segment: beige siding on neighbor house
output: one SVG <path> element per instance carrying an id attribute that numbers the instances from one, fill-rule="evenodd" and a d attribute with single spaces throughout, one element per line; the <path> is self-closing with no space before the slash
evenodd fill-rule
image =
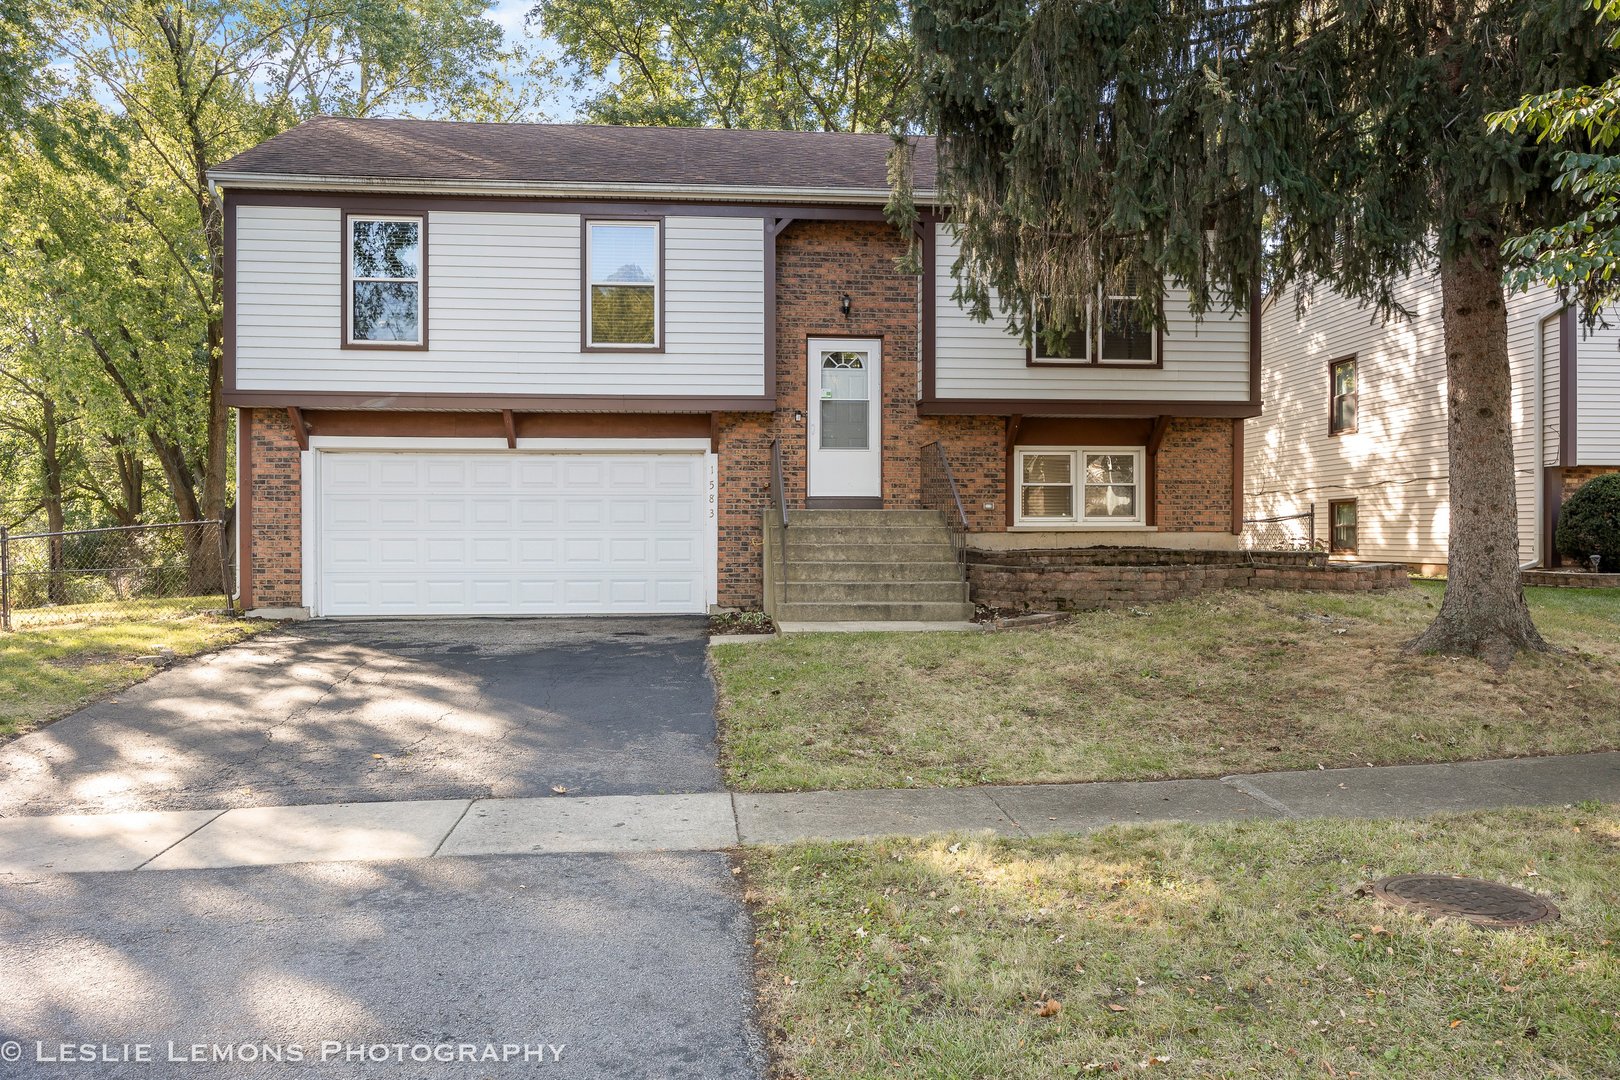
<path id="1" fill-rule="evenodd" d="M 1273 299 L 1262 318 L 1263 416 L 1248 422 L 1245 438 L 1247 511 L 1251 517 L 1299 512 L 1316 503 L 1318 537 L 1326 540 L 1328 502 L 1353 497 L 1358 505 L 1359 559 L 1434 564 L 1445 562 L 1449 527 L 1445 361 L 1438 281 L 1430 274 L 1404 281 L 1397 296 L 1413 318 L 1382 323 L 1373 311 L 1321 288 L 1296 320 L 1295 293 Z M 1509 347 L 1512 372 L 1520 561 L 1534 557 L 1537 528 L 1535 502 L 1539 459 L 1548 446 L 1533 420 L 1539 319 L 1556 308 L 1556 299 L 1546 291 L 1512 297 L 1509 304 Z M 1340 436 L 1328 435 L 1328 362 L 1352 354 L 1358 358 L 1358 431 Z M 1556 398 L 1556 377 L 1547 384 Z"/>
<path id="2" fill-rule="evenodd" d="M 936 394 L 937 398 L 1134 400 L 1151 399 L 1190 402 L 1244 402 L 1249 398 L 1249 325 L 1247 315 L 1235 316 L 1228 312 L 1209 312 L 1201 322 L 1190 315 L 1184 290 L 1172 290 L 1167 297 L 1163 368 L 1079 367 L 1027 367 L 1025 347 L 998 318 L 978 323 L 951 297 L 956 285 L 951 270 L 959 249 L 949 225 L 937 222 L 936 231 Z"/>
<path id="3" fill-rule="evenodd" d="M 1620 313 L 1610 313 L 1607 318 L 1611 325 L 1590 330 L 1577 329 L 1578 384 L 1577 405 L 1577 460 L 1580 465 L 1620 465 Z"/>
<path id="4" fill-rule="evenodd" d="M 580 346 L 580 219 L 577 215 L 429 210 L 428 221 L 428 350 L 340 349 L 343 297 L 341 215 L 336 207 L 237 207 L 236 352 L 238 389 L 437 394 L 758 396 L 764 392 L 764 222 L 752 217 L 670 216 L 664 224 L 664 352 L 582 352 Z"/>

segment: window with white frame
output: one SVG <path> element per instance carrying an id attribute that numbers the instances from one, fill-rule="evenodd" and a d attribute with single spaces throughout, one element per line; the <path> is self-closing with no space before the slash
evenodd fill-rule
<path id="1" fill-rule="evenodd" d="M 422 303 L 423 273 L 423 219 L 419 217 L 348 216 L 348 344 L 416 346 L 425 342 Z"/>
<path id="2" fill-rule="evenodd" d="M 1044 363 L 1064 365 L 1095 364 L 1151 366 L 1158 363 L 1159 333 L 1152 321 L 1141 317 L 1140 294 L 1133 284 L 1128 282 L 1121 286 L 1099 287 L 1096 298 L 1085 306 L 1084 314 L 1068 332 L 1055 338 L 1042 330 L 1037 320 L 1031 318 L 1032 334 L 1030 362 L 1036 365 Z"/>
<path id="3" fill-rule="evenodd" d="M 631 348 L 656 348 L 660 346 L 660 223 L 653 221 L 587 221 L 586 226 L 585 259 L 586 347 Z"/>
<path id="4" fill-rule="evenodd" d="M 1143 523 L 1143 449 L 1130 447 L 1075 448 L 1069 447 L 1019 448 L 1017 455 L 1018 485 L 1016 523 L 1022 525 L 1138 525 Z"/>

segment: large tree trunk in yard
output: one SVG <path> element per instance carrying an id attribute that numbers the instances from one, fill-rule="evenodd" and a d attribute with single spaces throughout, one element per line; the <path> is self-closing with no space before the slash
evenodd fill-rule
<path id="1" fill-rule="evenodd" d="M 1450 462 L 1450 520 L 1448 580 L 1441 609 L 1432 624 L 1407 646 L 1409 650 L 1475 656 L 1501 669 L 1520 651 L 1549 649 L 1531 620 L 1521 587 L 1511 417 L 1511 375 L 1507 348 L 1506 303 L 1499 252 L 1494 245 L 1482 243 L 1444 257 L 1440 269 L 1448 385 L 1448 439 Z"/>

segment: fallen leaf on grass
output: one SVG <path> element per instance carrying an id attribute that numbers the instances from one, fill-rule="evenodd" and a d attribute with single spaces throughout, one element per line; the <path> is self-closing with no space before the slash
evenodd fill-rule
<path id="1" fill-rule="evenodd" d="M 1055 999 L 1051 999 L 1040 1002 L 1037 1014 L 1038 1016 L 1047 1018 L 1059 1016 L 1062 1008 L 1061 1003 Z"/>
<path id="2" fill-rule="evenodd" d="M 1127 1011 L 1125 1006 L 1115 1003 L 1108 1003 L 1106 1007 L 1113 1012 L 1122 1013 Z"/>

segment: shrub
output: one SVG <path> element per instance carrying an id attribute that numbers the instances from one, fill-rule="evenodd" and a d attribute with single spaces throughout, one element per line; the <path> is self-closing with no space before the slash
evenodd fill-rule
<path id="1" fill-rule="evenodd" d="M 1584 564 L 1594 554 L 1601 556 L 1600 569 L 1606 572 L 1620 572 L 1620 474 L 1608 474 L 1596 478 L 1583 485 L 1562 507 L 1556 534 L 1556 544 L 1561 554 L 1579 560 Z"/>

